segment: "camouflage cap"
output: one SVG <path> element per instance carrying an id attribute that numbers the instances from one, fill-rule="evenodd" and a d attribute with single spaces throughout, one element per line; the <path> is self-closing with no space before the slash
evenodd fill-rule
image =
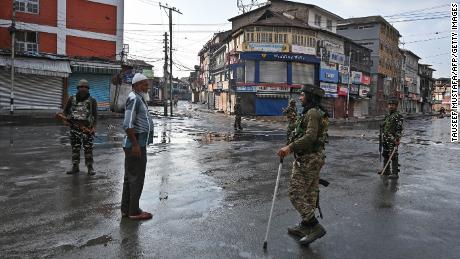
<path id="1" fill-rule="evenodd" d="M 319 87 L 317 87 L 313 85 L 304 85 L 301 91 L 304 92 L 309 93 L 322 97 L 325 95 L 325 91 Z"/>
<path id="2" fill-rule="evenodd" d="M 387 101 L 388 104 L 394 104 L 398 105 L 399 102 L 397 98 L 395 97 L 389 97 Z"/>

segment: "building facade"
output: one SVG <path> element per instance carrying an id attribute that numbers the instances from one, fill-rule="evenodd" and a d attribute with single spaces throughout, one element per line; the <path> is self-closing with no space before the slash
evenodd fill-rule
<path id="1" fill-rule="evenodd" d="M 261 116 L 281 116 L 283 108 L 287 106 L 289 99 L 298 100 L 301 87 L 305 84 L 317 85 L 326 91 L 326 96 L 323 100 L 323 105 L 327 110 L 331 117 L 338 118 L 349 116 L 366 116 L 369 112 L 370 59 L 371 50 L 354 43 L 349 39 L 335 33 L 337 24 L 342 18 L 316 6 L 288 1 L 271 1 L 268 5 L 229 19 L 232 23 L 232 31 L 217 34 L 200 50 L 200 80 L 207 83 L 208 107 L 231 114 L 237 97 L 241 97 L 243 114 Z M 346 54 L 353 53 L 351 60 Z"/>
<path id="2" fill-rule="evenodd" d="M 416 113 L 421 112 L 421 101 L 422 103 L 420 92 L 420 81 L 418 61 L 420 58 L 413 52 L 408 50 L 402 49 L 401 51 L 402 55 L 402 59 L 401 82 L 402 82 L 400 94 L 400 100 L 399 111 L 406 113 Z"/>
<path id="3" fill-rule="evenodd" d="M 432 93 L 434 89 L 434 84 L 435 80 L 433 78 L 433 73 L 435 70 L 430 66 L 432 65 L 424 64 L 419 64 L 418 71 L 420 79 L 420 91 L 422 103 L 421 104 L 421 112 L 426 113 L 430 113 L 432 110 Z"/>
<path id="4" fill-rule="evenodd" d="M 16 0 L 16 46 L 18 51 L 23 51 L 44 53 L 62 55 L 72 57 L 97 57 L 120 61 L 123 44 L 124 0 Z M 0 49 L 11 49 L 11 36 L 8 30 L 11 24 L 13 9 L 13 0 L 5 0 L 0 2 Z"/>
<path id="5" fill-rule="evenodd" d="M 16 77 L 14 90 L 15 94 L 15 105 L 17 109 L 60 109 L 66 101 L 68 96 L 74 94 L 77 82 L 84 78 L 90 82 L 90 93 L 97 100 L 99 110 L 108 110 L 110 106 L 110 86 L 112 76 L 122 69 L 118 61 L 122 59 L 123 41 L 123 24 L 124 0 L 18 0 L 6 0 L 0 2 L 0 49 L 3 53 L 4 66 L 0 68 L 0 77 L 5 77 L 11 73 L 11 48 L 12 36 L 10 32 L 13 28 L 15 32 L 15 51 L 17 56 L 27 60 L 27 62 L 15 62 Z M 3 110 L 7 108 L 3 100 L 10 94 L 10 86 L 4 82 L 0 87 L 1 100 L 0 105 Z M 38 84 L 45 81 L 50 82 L 48 87 L 29 89 L 29 85 Z M 36 98 L 48 91 L 54 94 L 38 102 Z M 15 26 L 12 28 L 13 6 L 15 6 Z M 26 76 L 30 84 L 23 83 L 22 76 Z M 55 79 L 58 74 L 59 80 Z"/>
<path id="6" fill-rule="evenodd" d="M 451 82 L 450 78 L 440 78 L 435 80 L 433 94 L 432 92 L 433 100 L 433 105 L 432 110 L 435 112 L 439 112 L 442 107 L 446 110 L 444 111 L 450 111 L 451 109 Z"/>
<path id="7" fill-rule="evenodd" d="M 271 1 L 270 4 L 230 19 L 232 23 L 232 39 L 229 45 L 230 89 L 234 90 L 236 96 L 241 97 L 243 114 L 262 116 L 282 116 L 282 109 L 287 106 L 290 98 L 297 100 L 303 84 L 312 84 L 320 86 L 320 81 L 324 82 L 322 87 L 328 90 L 329 96 L 332 100 L 328 109 L 333 109 L 335 103 L 334 98 L 337 94 L 338 73 L 337 66 L 333 72 L 329 73 L 327 64 L 323 65 L 323 70 L 321 70 L 321 55 L 327 60 L 331 54 L 343 61 L 344 46 L 343 39 L 334 36 L 337 21 L 342 18 L 316 6 L 288 1 Z M 332 74 L 334 78 L 329 78 L 328 74 Z M 321 71 L 323 72 L 322 81 L 320 75 Z M 318 53 L 319 48 L 325 49 Z"/>
<path id="8" fill-rule="evenodd" d="M 371 115 L 381 115 L 386 113 L 386 101 L 389 96 L 399 96 L 400 91 L 401 55 L 398 45 L 401 36 L 399 32 L 383 18 L 380 16 L 371 16 L 369 17 L 364 17 L 347 19 L 342 21 L 338 24 L 337 33 L 351 39 L 357 43 L 372 50 L 371 59 L 372 63 L 371 72 L 371 84 L 370 91 L 371 95 L 369 111 Z"/>

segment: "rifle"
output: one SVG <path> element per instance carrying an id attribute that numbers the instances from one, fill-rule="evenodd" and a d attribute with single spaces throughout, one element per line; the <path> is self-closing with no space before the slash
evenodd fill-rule
<path id="1" fill-rule="evenodd" d="M 95 132 L 91 131 L 93 130 L 79 123 L 74 122 L 69 119 L 61 112 L 58 113 L 56 113 L 55 118 L 60 120 L 71 125 L 81 130 L 83 133 L 88 134 L 95 136 Z"/>
<path id="2" fill-rule="evenodd" d="M 318 189 L 317 196 L 316 209 L 317 207 L 320 215 L 320 218 L 323 219 L 323 216 L 322 211 L 320 207 L 319 199 L 320 199 L 319 195 L 319 191 Z M 319 180 L 319 184 L 324 185 L 322 186 L 327 187 L 330 183 L 326 180 L 320 178 Z"/>
<path id="3" fill-rule="evenodd" d="M 379 134 L 379 158 L 381 163 L 382 159 L 382 156 L 383 142 L 382 129 L 383 125 L 381 124 L 380 123 Z"/>

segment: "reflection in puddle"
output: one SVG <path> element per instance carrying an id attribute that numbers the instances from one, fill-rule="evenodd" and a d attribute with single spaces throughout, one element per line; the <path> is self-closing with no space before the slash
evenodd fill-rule
<path id="1" fill-rule="evenodd" d="M 221 141 L 229 142 L 236 141 L 241 141 L 258 140 L 262 141 L 277 140 L 282 140 L 286 137 L 284 133 L 271 133 L 267 132 L 267 133 L 238 132 L 234 133 L 226 132 L 207 132 L 205 133 L 190 133 L 189 136 L 192 136 L 194 140 L 203 143 L 211 143 Z"/>

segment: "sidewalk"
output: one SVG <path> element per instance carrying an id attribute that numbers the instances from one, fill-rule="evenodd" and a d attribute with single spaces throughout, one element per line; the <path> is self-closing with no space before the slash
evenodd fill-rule
<path id="1" fill-rule="evenodd" d="M 352 123 L 373 122 L 382 121 L 386 115 L 379 115 L 377 116 L 355 117 L 351 117 L 347 119 L 343 118 L 330 118 L 330 124 L 340 125 L 345 124 Z M 278 123 L 283 122 L 287 122 L 286 116 L 242 116 L 243 120 L 251 121 L 270 122 L 276 122 Z M 434 113 L 414 113 L 410 114 L 402 113 L 404 119 L 408 119 L 426 117 L 438 116 L 440 114 Z M 202 108 L 196 109 L 200 112 L 209 113 L 220 114 L 224 116 L 234 116 L 216 111 L 214 110 L 210 110 Z"/>
<path id="2" fill-rule="evenodd" d="M 61 110 L 18 110 L 14 111 L 14 114 L 10 114 L 8 110 L 2 110 L 0 113 L 0 124 L 5 124 L 31 122 L 43 122 L 41 123 L 50 122 L 56 122 L 54 115 Z M 108 111 L 98 111 L 98 119 L 124 118 L 122 113 L 116 113 Z"/>

